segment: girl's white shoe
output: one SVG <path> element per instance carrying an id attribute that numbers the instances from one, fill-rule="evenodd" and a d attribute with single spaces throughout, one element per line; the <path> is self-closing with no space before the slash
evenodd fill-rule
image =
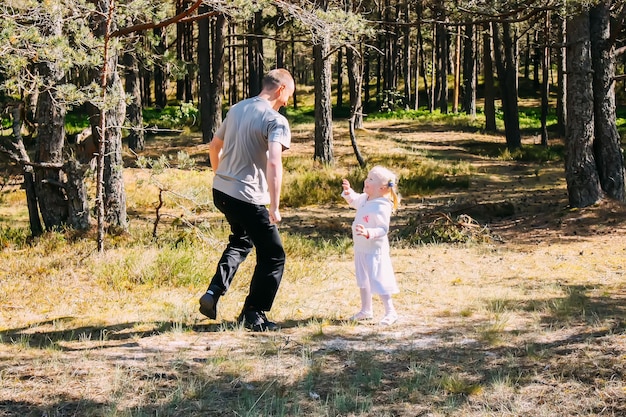
<path id="1" fill-rule="evenodd" d="M 373 317 L 373 313 L 371 312 L 364 311 L 360 311 L 354 315 L 350 317 L 349 321 L 354 321 L 371 320 Z"/>
<path id="2" fill-rule="evenodd" d="M 394 323 L 398 320 L 398 316 L 397 313 L 393 312 L 394 313 L 390 313 L 386 314 L 380 322 L 380 324 L 386 326 L 390 325 Z"/>

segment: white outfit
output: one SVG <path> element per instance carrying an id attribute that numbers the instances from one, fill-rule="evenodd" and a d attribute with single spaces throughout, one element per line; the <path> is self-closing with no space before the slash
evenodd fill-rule
<path id="1" fill-rule="evenodd" d="M 388 234 L 389 226 L 392 209 L 392 204 L 389 199 L 384 197 L 368 200 L 368 195 L 364 193 L 360 194 L 351 189 L 343 191 L 342 195 L 349 205 L 357 210 L 352 228 L 354 247 L 356 278 L 358 287 L 370 290 L 372 294 L 387 295 L 399 292 L 391 261 Z M 355 229 L 356 224 L 363 224 L 370 238 L 356 234 Z"/>

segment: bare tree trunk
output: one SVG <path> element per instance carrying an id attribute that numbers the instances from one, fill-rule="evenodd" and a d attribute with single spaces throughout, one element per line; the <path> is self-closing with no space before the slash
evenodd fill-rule
<path id="1" fill-rule="evenodd" d="M 313 48 L 314 63 L 315 107 L 315 147 L 314 158 L 315 160 L 328 165 L 334 163 L 333 148 L 332 116 L 332 105 L 331 92 L 332 72 L 329 58 L 330 46 L 329 34 L 322 34 Z M 327 0 L 321 0 L 317 5 L 324 10 L 327 8 Z"/>
<path id="2" fill-rule="evenodd" d="M 511 34 L 510 22 L 501 22 L 502 32 L 502 43 L 498 35 L 497 25 L 494 25 L 494 49 L 498 71 L 498 76 L 502 100 L 507 148 L 513 150 L 521 148 L 521 134 L 519 126 L 519 118 L 517 80 L 517 74 L 514 48 L 515 46 Z M 502 57 L 502 49 L 504 53 Z"/>
<path id="3" fill-rule="evenodd" d="M 185 39 L 184 33 L 185 29 L 185 24 L 180 22 L 175 24 L 176 28 L 176 37 L 175 41 L 176 51 L 176 57 L 179 62 L 184 62 L 184 55 L 183 51 Z M 180 78 L 176 80 L 176 101 L 183 101 L 185 98 L 185 78 Z M 184 0 L 176 0 L 175 8 L 177 14 L 181 13 L 184 9 Z"/>
<path id="4" fill-rule="evenodd" d="M 565 137 L 566 129 L 566 121 L 567 117 L 566 110 L 566 93 L 567 89 L 566 62 L 566 55 L 564 52 L 564 47 L 559 47 L 557 51 L 557 126 L 559 134 L 563 137 Z M 566 44 L 566 23 L 565 19 L 559 16 L 558 18 L 559 24 L 559 28 L 558 30 L 560 42 L 564 45 Z"/>
<path id="5" fill-rule="evenodd" d="M 371 99 L 370 94 L 370 82 L 371 84 L 370 75 L 370 60 L 371 56 L 369 51 L 365 51 L 364 54 L 363 83 L 364 89 L 364 93 L 363 91 L 364 96 L 363 101 L 364 99 L 364 107 L 369 108 Z"/>
<path id="6" fill-rule="evenodd" d="M 474 38 L 474 25 L 465 25 L 465 34 L 463 68 L 464 87 L 463 92 L 463 103 L 462 108 L 465 113 L 474 117 L 476 116 L 476 86 L 477 82 L 476 78 L 477 70 L 475 41 Z"/>
<path id="7" fill-rule="evenodd" d="M 590 46 L 589 13 L 581 10 L 577 15 L 568 18 L 566 30 L 567 36 L 567 116 L 566 144 L 565 157 L 565 172 L 570 206 L 575 207 L 586 207 L 598 201 L 602 194 L 593 151 L 594 125 L 593 84 Z"/>
<path id="8" fill-rule="evenodd" d="M 15 156 L 19 161 L 22 168 L 24 179 L 24 186 L 27 202 L 30 229 L 33 236 L 40 236 L 43 232 L 43 227 L 39 216 L 39 212 L 35 182 L 35 177 L 33 168 L 30 164 L 30 158 L 25 148 L 21 131 L 23 123 L 23 115 L 25 115 L 24 107 L 24 103 L 17 103 L 11 110 L 12 117 L 13 145 L 17 154 Z"/>
<path id="9" fill-rule="evenodd" d="M 448 79 L 449 53 L 449 47 L 446 26 L 442 24 L 436 24 L 436 55 L 437 59 L 435 73 L 436 71 L 436 93 L 437 103 L 442 114 L 448 114 Z M 442 22 L 445 17 L 445 12 L 442 10 L 444 5 L 440 5 L 442 9 L 438 10 L 439 15 L 437 19 Z"/>
<path id="10" fill-rule="evenodd" d="M 262 39 L 263 35 L 262 28 L 262 12 L 256 12 L 254 18 L 250 24 L 249 30 L 251 34 L 247 39 L 248 47 L 248 59 L 249 81 L 249 96 L 254 96 L 260 93 L 261 89 L 261 84 L 263 76 L 263 66 L 262 62 L 263 52 L 263 46 Z"/>
<path id="11" fill-rule="evenodd" d="M 290 47 L 291 53 L 291 67 L 294 74 L 296 73 L 296 61 L 295 40 L 295 36 L 292 32 L 291 37 Z M 296 109 L 298 108 L 298 100 L 297 87 L 295 91 L 294 89 L 293 98 L 293 108 Z"/>
<path id="12" fill-rule="evenodd" d="M 358 53 L 352 48 L 348 48 L 347 53 L 348 76 L 349 84 L 350 108 L 350 113 L 353 120 L 353 125 L 355 129 L 361 129 L 363 126 L 363 116 L 362 95 L 361 97 L 363 75 L 362 70 L 362 55 Z"/>
<path id="13" fill-rule="evenodd" d="M 411 33 L 410 26 L 407 25 L 403 30 L 403 51 L 402 70 L 404 78 L 404 86 L 405 106 L 407 109 L 414 100 L 412 100 L 412 73 L 411 60 L 412 62 Z M 402 7 L 405 22 L 410 23 L 410 5 L 407 1 Z"/>
<path id="14" fill-rule="evenodd" d="M 161 108 L 165 108 L 167 104 L 167 78 L 165 68 L 163 67 L 164 63 L 160 60 L 162 62 L 156 62 L 154 66 L 154 72 L 153 74 L 154 84 L 155 104 Z M 162 58 L 167 48 L 166 36 L 164 32 L 161 28 L 154 29 L 154 36 L 161 40 L 156 48 L 157 54 Z"/>
<path id="15" fill-rule="evenodd" d="M 212 139 L 214 131 L 211 128 L 211 99 L 210 95 L 211 91 L 211 82 L 210 43 L 210 24 L 209 19 L 201 19 L 198 23 L 198 49 L 199 93 L 200 124 L 202 133 L 203 143 L 209 143 Z M 203 14 L 208 12 L 209 8 L 205 3 L 199 7 L 199 13 Z"/>
<path id="16" fill-rule="evenodd" d="M 343 48 L 340 47 L 337 52 L 336 70 L 337 76 L 336 99 L 336 105 L 338 111 L 343 105 L 343 75 L 342 77 L 343 69 Z"/>
<path id="17" fill-rule="evenodd" d="M 65 120 L 66 110 L 61 100 L 56 99 L 53 88 L 40 91 L 37 109 L 38 135 L 37 139 L 38 145 L 37 162 L 56 164 L 61 166 L 63 162 L 63 157 L 62 153 L 65 139 Z M 60 168 L 40 168 L 35 170 L 35 187 L 41 215 L 46 229 L 53 230 L 67 223 L 68 217 L 68 207 L 63 185 L 65 181 Z M 53 85 L 60 81 L 62 74 L 58 69 L 48 68 L 55 63 L 49 63 L 40 69 L 40 74 L 45 78 L 51 79 Z"/>
<path id="18" fill-rule="evenodd" d="M 102 20 L 98 22 L 94 33 L 105 38 L 104 49 L 104 57 L 105 61 L 101 73 L 101 80 L 103 88 L 103 101 L 108 104 L 105 110 L 97 109 L 91 117 L 92 133 L 99 146 L 98 165 L 98 185 L 102 181 L 103 193 L 97 197 L 104 200 L 99 202 L 99 228 L 98 249 L 102 251 L 102 230 L 105 225 L 109 232 L 118 233 L 125 232 L 128 228 L 128 221 L 126 209 L 126 197 L 123 179 L 122 136 L 121 128 L 125 117 L 125 93 L 117 69 L 118 54 L 114 49 L 109 50 L 108 38 L 115 29 L 111 16 L 113 7 L 113 0 L 99 0 L 97 5 Z"/>
<path id="19" fill-rule="evenodd" d="M 459 109 L 459 105 L 461 81 L 461 49 L 460 45 L 461 41 L 461 27 L 457 26 L 457 32 L 455 38 L 455 48 L 454 53 L 455 57 L 454 64 L 454 79 L 453 94 L 452 113 L 458 113 Z"/>
<path id="20" fill-rule="evenodd" d="M 541 145 L 548 147 L 547 117 L 549 108 L 548 100 L 550 87 L 549 82 L 550 54 L 550 50 L 549 46 L 550 42 L 550 28 L 549 24 L 550 20 L 550 13 L 546 12 L 545 22 L 543 34 L 543 49 L 542 72 L 541 95 Z"/>
<path id="21" fill-rule="evenodd" d="M 604 0 L 590 9 L 590 24 L 594 102 L 595 138 L 593 145 L 596 164 L 602 189 L 608 196 L 619 201 L 624 201 L 625 197 L 624 172 L 624 162 L 621 147 L 621 139 L 617 129 L 616 122 L 615 83 L 614 79 L 615 67 L 614 43 L 610 39 L 611 26 L 610 1 Z"/>
<path id="22" fill-rule="evenodd" d="M 185 62 L 186 70 L 184 78 L 184 100 L 187 102 L 193 102 L 194 99 L 193 94 L 193 90 L 194 80 L 196 79 L 195 72 L 195 68 L 193 64 L 194 56 L 193 27 L 193 23 L 187 21 L 184 25 L 184 29 L 183 33 L 184 37 L 183 48 L 183 57 Z"/>
<path id="23" fill-rule="evenodd" d="M 124 54 L 125 74 L 125 87 L 126 93 L 130 100 L 127 107 L 127 120 L 130 126 L 130 130 L 128 136 L 128 147 L 134 151 L 140 151 L 144 149 L 145 145 L 145 138 L 143 124 L 143 115 L 142 108 L 140 79 L 138 61 L 134 52 L 129 51 Z"/>
<path id="24" fill-rule="evenodd" d="M 496 124 L 495 105 L 495 101 L 494 72 L 492 56 L 492 36 L 493 32 L 491 23 L 485 23 L 483 30 L 483 45 L 484 51 L 483 66 L 484 88 L 484 110 L 486 123 L 484 128 L 488 132 L 496 132 L 497 128 Z"/>
<path id="25" fill-rule="evenodd" d="M 211 51 L 212 55 L 211 61 L 212 67 L 212 73 L 209 96 L 210 96 L 209 106 L 210 124 L 207 128 L 211 131 L 210 136 L 218 129 L 222 122 L 222 103 L 224 79 L 224 32 L 226 25 L 226 19 L 223 14 L 219 14 L 216 18 L 214 28 L 214 33 Z"/>
<path id="26" fill-rule="evenodd" d="M 229 50 L 229 102 L 231 105 L 239 101 L 239 94 L 237 80 L 238 80 L 238 76 L 237 72 L 238 68 L 238 55 L 236 46 L 231 46 Z M 230 37 L 236 32 L 236 27 L 234 23 L 228 25 L 228 31 Z M 294 93 L 294 101 L 295 99 L 295 91 Z"/>

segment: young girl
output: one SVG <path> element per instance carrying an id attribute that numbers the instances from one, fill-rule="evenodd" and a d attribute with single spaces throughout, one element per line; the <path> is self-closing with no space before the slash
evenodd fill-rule
<path id="1" fill-rule="evenodd" d="M 397 209 L 399 202 L 397 191 L 396 176 L 389 170 L 380 166 L 375 166 L 369 172 L 364 182 L 363 194 L 356 193 L 351 187 L 348 180 L 342 179 L 343 196 L 351 207 L 357 210 L 352 226 L 356 275 L 357 284 L 360 290 L 361 302 L 361 309 L 350 320 L 367 320 L 373 318 L 372 301 L 372 294 L 379 294 L 385 309 L 385 315 L 380 323 L 384 325 L 392 325 L 398 318 L 390 295 L 399 292 L 391 262 L 388 235 L 389 225 L 391 213 Z"/>

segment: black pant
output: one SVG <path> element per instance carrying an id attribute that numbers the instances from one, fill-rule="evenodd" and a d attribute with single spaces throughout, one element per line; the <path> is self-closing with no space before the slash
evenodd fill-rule
<path id="1" fill-rule="evenodd" d="M 258 310 L 267 311 L 271 309 L 273 302 L 283 275 L 285 260 L 285 252 L 276 225 L 270 223 L 268 210 L 265 206 L 252 204 L 231 197 L 226 194 L 214 189 L 213 194 L 214 204 L 225 216 L 231 228 L 231 233 L 228 244 L 219 261 L 216 272 L 211 281 L 210 287 L 217 295 L 221 295 L 227 291 L 239 266 L 246 258 L 254 246 L 256 248 L 257 262 L 251 281 L 249 293 L 244 304 L 244 308 L 253 307 Z"/>

